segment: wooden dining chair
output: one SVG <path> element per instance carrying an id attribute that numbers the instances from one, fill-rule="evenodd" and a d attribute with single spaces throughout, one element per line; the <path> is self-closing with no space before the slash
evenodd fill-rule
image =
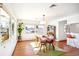
<path id="1" fill-rule="evenodd" d="M 46 52 L 47 48 L 46 42 L 47 44 L 47 40 L 46 36 L 42 36 L 40 39 L 40 46 L 41 44 L 40 48 L 40 52 L 43 47 L 43 52 Z"/>
<path id="2" fill-rule="evenodd" d="M 51 44 L 53 48 L 54 51 L 55 49 L 54 44 L 55 36 L 52 34 L 48 34 L 47 38 L 47 42 L 49 45 L 49 51 L 50 49 Z"/>

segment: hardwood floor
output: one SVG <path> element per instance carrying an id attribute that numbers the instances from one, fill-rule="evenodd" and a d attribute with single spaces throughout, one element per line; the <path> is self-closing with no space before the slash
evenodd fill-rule
<path id="1" fill-rule="evenodd" d="M 35 56 L 35 54 L 34 47 L 30 44 L 34 41 L 21 41 L 23 42 L 18 42 L 14 51 L 13 56 Z M 69 46 L 66 45 L 66 41 L 60 41 L 58 44 L 60 48 L 61 48 L 67 51 L 67 53 L 66 51 L 64 55 L 67 56 L 79 56 L 79 49 L 77 48 L 76 48 Z M 56 43 L 57 42 L 54 42 L 54 46 Z"/>
<path id="2" fill-rule="evenodd" d="M 32 46 L 30 44 L 31 41 L 21 41 L 23 42 L 18 42 L 14 51 L 13 56 L 33 56 L 34 55 Z"/>
<path id="3" fill-rule="evenodd" d="M 79 49 L 74 47 L 69 46 L 65 46 L 64 49 L 68 51 L 63 55 L 68 56 L 79 56 Z"/>
<path id="4" fill-rule="evenodd" d="M 67 56 L 79 56 L 79 48 L 77 48 L 66 45 L 66 41 L 60 41 L 59 43 L 59 47 L 63 49 L 63 50 L 67 50 L 66 51 L 64 55 Z"/>

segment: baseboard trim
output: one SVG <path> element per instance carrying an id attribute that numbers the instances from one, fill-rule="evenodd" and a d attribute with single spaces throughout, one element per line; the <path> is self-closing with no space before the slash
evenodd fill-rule
<path id="1" fill-rule="evenodd" d="M 59 42 L 66 41 L 67 41 L 67 39 L 63 39 L 65 40 L 55 40 L 57 41 L 61 41 Z"/>

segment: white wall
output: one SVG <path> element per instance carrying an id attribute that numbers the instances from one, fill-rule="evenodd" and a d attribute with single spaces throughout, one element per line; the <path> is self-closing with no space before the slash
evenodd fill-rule
<path id="1" fill-rule="evenodd" d="M 58 24 L 59 27 L 58 32 L 59 30 L 58 34 L 59 38 L 57 39 L 61 40 L 65 40 L 66 39 L 66 35 L 64 31 L 64 27 L 66 23 L 67 25 L 67 21 L 60 21 Z"/>
<path id="2" fill-rule="evenodd" d="M 52 25 L 57 26 L 58 21 L 56 20 L 49 20 L 48 23 L 48 25 Z"/>
<path id="3" fill-rule="evenodd" d="M 10 35 L 8 40 L 7 40 L 2 43 L 0 43 L 0 56 L 11 56 L 15 48 L 17 41 L 17 20 L 14 16 L 9 13 L 11 12 L 8 12 L 8 11 L 5 7 L 6 10 L 10 16 L 11 22 L 9 23 L 11 23 L 9 27 L 10 31 L 9 29 L 9 35 Z M 11 30 L 12 26 L 12 21 L 14 24 L 14 35 L 12 32 L 12 28 Z M 4 5 L 3 6 L 4 8 Z"/>
<path id="4" fill-rule="evenodd" d="M 78 23 L 79 23 L 79 14 L 78 14 L 68 17 L 67 22 L 67 24 Z"/>
<path id="5" fill-rule="evenodd" d="M 17 31 L 16 27 L 17 28 L 16 20 L 15 19 L 14 24 L 15 22 L 14 27 L 15 25 L 14 30 L 14 35 L 11 35 L 11 32 L 10 35 L 9 39 L 4 42 L 5 43 L 0 43 L 0 56 L 11 56 L 15 48 L 17 41 L 17 34 L 16 29 Z"/>

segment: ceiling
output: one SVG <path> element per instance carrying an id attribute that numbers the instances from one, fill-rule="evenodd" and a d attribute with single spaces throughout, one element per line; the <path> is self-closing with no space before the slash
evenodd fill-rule
<path id="1" fill-rule="evenodd" d="M 5 4 L 8 8 L 9 9 L 11 10 L 16 17 L 18 19 L 22 19 L 33 20 L 37 20 L 35 19 L 40 20 L 42 19 L 44 14 L 45 14 L 45 17 L 50 20 L 61 18 L 66 16 L 74 14 L 79 13 L 79 4 L 77 3 L 5 3 Z M 49 6 L 53 5 L 51 4 L 55 4 L 57 6 L 50 8 Z"/>

